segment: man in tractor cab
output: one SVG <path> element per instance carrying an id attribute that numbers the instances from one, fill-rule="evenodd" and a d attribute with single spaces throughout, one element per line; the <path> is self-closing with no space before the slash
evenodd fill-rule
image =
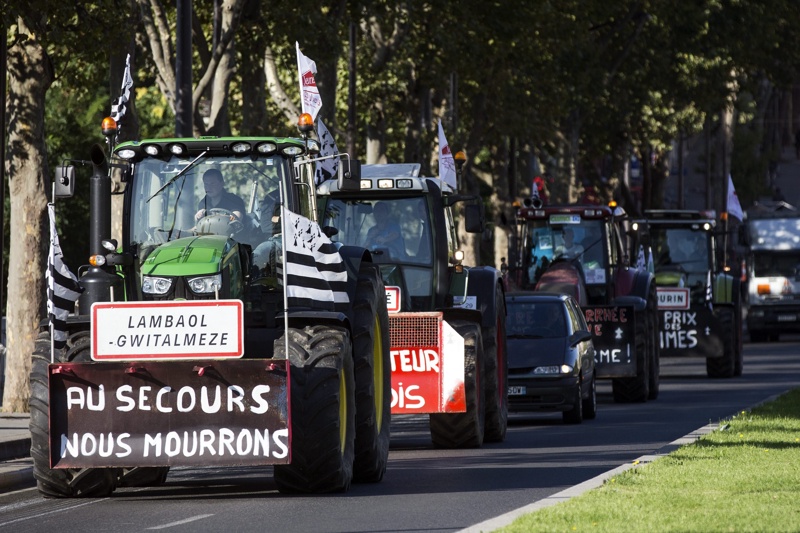
<path id="1" fill-rule="evenodd" d="M 375 221 L 375 225 L 368 230 L 365 245 L 371 249 L 386 249 L 395 258 L 405 256 L 405 247 L 400 227 L 398 223 L 391 219 L 389 205 L 385 202 L 380 201 L 375 204 L 373 210 L 373 217 Z"/>
<path id="2" fill-rule="evenodd" d="M 244 201 L 235 194 L 225 191 L 223 175 L 220 170 L 213 168 L 206 171 L 203 176 L 204 187 L 206 194 L 198 204 L 198 210 L 195 215 L 195 220 L 199 220 L 209 215 L 211 209 L 222 209 L 227 211 L 238 220 L 242 220 L 246 210 Z"/>
<path id="3" fill-rule="evenodd" d="M 574 229 L 570 227 L 565 227 L 563 230 L 563 238 L 564 240 L 563 247 L 560 252 L 560 255 L 566 258 L 578 258 L 584 251 L 583 245 L 575 241 Z"/>

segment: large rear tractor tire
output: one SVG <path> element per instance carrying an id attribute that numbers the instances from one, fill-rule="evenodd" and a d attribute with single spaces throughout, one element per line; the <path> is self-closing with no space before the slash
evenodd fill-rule
<path id="1" fill-rule="evenodd" d="M 389 324 L 384 285 L 377 266 L 370 263 L 361 263 L 354 304 L 355 320 L 353 330 L 356 418 L 355 453 L 353 478 L 354 482 L 380 482 L 387 467 L 390 441 L 391 394 L 391 370 Z"/>
<path id="2" fill-rule="evenodd" d="M 351 340 L 347 330 L 330 326 L 323 325 L 288 329 L 291 403 L 291 431 L 292 437 L 291 464 L 274 466 L 274 477 L 280 491 L 286 493 L 315 493 L 344 492 L 349 489 L 353 475 L 355 428 L 355 389 Z M 279 359 L 285 357 L 285 340 L 282 336 L 274 342 L 275 357 Z"/>
<path id="3" fill-rule="evenodd" d="M 730 378 L 735 375 L 736 361 L 739 356 L 737 353 L 738 341 L 734 332 L 735 322 L 735 310 L 732 308 L 718 308 L 717 314 L 720 326 L 720 331 L 724 332 L 723 339 L 723 353 L 722 357 L 712 358 L 706 358 L 706 364 L 707 374 L 709 378 Z"/>
<path id="4" fill-rule="evenodd" d="M 441 448 L 474 448 L 482 446 L 485 429 L 485 397 L 483 369 L 483 346 L 480 325 L 476 323 L 454 319 L 450 324 L 464 339 L 464 352 L 466 413 L 439 413 L 430 415 L 429 425 L 434 446 Z"/>
<path id="5" fill-rule="evenodd" d="M 38 334 L 32 356 L 30 412 L 31 454 L 33 461 L 33 473 L 39 491 L 43 496 L 56 498 L 67 497 L 106 497 L 115 490 L 120 471 L 112 468 L 50 469 L 49 408 L 48 366 L 50 362 L 50 335 L 46 329 Z M 90 360 L 90 339 L 89 332 L 83 331 L 72 334 L 68 339 L 66 347 L 55 354 L 56 362 L 82 362 Z"/>
<path id="6" fill-rule="evenodd" d="M 506 350 L 505 303 L 502 291 L 498 288 L 495 292 L 495 306 L 496 314 L 494 326 L 482 328 L 483 347 L 486 402 L 485 413 L 485 427 L 484 442 L 502 442 L 505 438 L 507 430 L 508 410 L 508 387 L 507 383 L 508 365 Z"/>
<path id="7" fill-rule="evenodd" d="M 638 313 L 635 318 L 635 356 L 637 364 L 637 374 L 632 377 L 612 379 L 612 392 L 615 403 L 637 403 L 646 402 L 649 396 L 650 372 L 650 359 L 648 347 L 648 339 L 651 334 L 647 329 L 649 321 L 647 320 L 646 313 Z"/>

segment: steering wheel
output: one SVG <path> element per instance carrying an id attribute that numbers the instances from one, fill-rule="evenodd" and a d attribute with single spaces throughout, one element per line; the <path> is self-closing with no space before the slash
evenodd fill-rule
<path id="1" fill-rule="evenodd" d="M 231 236 L 241 231 L 244 227 L 243 223 L 228 210 L 220 208 L 212 208 L 207 211 L 205 216 L 198 221 L 195 227 L 196 233 L 201 234 L 210 234 Z"/>

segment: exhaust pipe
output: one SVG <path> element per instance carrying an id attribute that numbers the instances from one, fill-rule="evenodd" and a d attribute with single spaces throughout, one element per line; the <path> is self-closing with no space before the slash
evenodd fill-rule
<path id="1" fill-rule="evenodd" d="M 90 157 L 93 168 L 93 173 L 90 179 L 90 221 L 89 252 L 90 256 L 107 253 L 102 244 L 102 240 L 111 238 L 111 179 L 109 175 L 109 169 L 104 149 L 101 145 L 96 144 L 91 147 Z M 104 266 L 90 266 L 86 273 L 81 277 L 80 282 L 85 289 L 79 299 L 78 305 L 80 315 L 88 315 L 94 302 L 105 302 L 111 300 L 111 287 L 118 290 L 117 294 L 122 295 L 122 278 L 116 275 L 114 267 Z"/>

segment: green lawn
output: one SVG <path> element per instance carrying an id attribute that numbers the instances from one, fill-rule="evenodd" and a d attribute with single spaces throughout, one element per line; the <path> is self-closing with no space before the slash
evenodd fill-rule
<path id="1" fill-rule="evenodd" d="M 628 470 L 610 479 L 602 486 L 570 500 L 522 517 L 499 531 L 508 532 L 766 532 L 800 532 L 800 388 L 781 396 L 775 401 L 739 414 L 716 431 L 649 464 Z"/>

